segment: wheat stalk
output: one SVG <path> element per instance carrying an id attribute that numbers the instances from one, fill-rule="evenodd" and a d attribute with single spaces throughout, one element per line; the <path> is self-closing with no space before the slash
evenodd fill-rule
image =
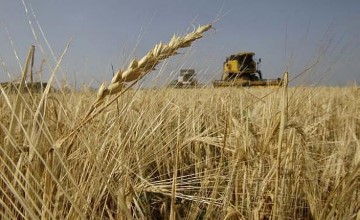
<path id="1" fill-rule="evenodd" d="M 208 24 L 206 25 L 200 26 L 192 32 L 184 36 L 173 36 L 168 44 L 159 43 L 142 58 L 139 60 L 133 59 L 128 68 L 123 72 L 120 68 L 112 79 L 110 85 L 106 87 L 107 86 L 103 83 L 100 87 L 97 93 L 97 97 L 95 101 L 89 109 L 85 116 L 71 132 L 67 135 L 57 140 L 55 145 L 58 149 L 65 140 L 77 133 L 81 127 L 82 127 L 111 104 L 125 91 L 136 83 L 140 79 L 151 71 L 155 69 L 156 65 L 160 63 L 163 60 L 169 57 L 177 54 L 177 50 L 191 46 L 192 42 L 203 37 L 203 33 L 212 28 L 212 24 Z M 97 108 L 104 102 L 106 96 L 118 94 L 117 96 L 101 108 Z M 125 84 L 131 82 L 131 84 L 125 89 L 123 89 Z M 94 112 L 95 108 L 98 111 Z"/>

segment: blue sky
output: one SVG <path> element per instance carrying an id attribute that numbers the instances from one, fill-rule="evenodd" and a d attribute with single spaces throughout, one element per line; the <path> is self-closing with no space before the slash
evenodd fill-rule
<path id="1" fill-rule="evenodd" d="M 86 83 L 96 87 L 100 82 L 111 80 L 111 63 L 115 69 L 126 66 L 132 57 L 140 58 L 159 41 L 167 42 L 173 34 L 184 34 L 192 30 L 193 26 L 214 22 L 214 29 L 205 34 L 204 38 L 194 43 L 193 47 L 182 54 L 171 58 L 150 75 L 145 81 L 149 84 L 169 81 L 178 74 L 180 68 L 194 68 L 203 83 L 220 78 L 223 62 L 228 55 L 242 51 L 254 51 L 262 60 L 261 68 L 265 78 L 278 78 L 286 68 L 292 77 L 300 73 L 309 66 L 319 61 L 314 67 L 294 83 L 309 83 L 327 85 L 344 85 L 353 81 L 360 82 L 360 0 L 301 0 L 259 0 L 255 1 L 245 0 L 123 0 L 97 0 L 24 0 L 27 7 L 30 20 L 39 39 L 36 41 L 29 24 L 29 20 L 25 11 L 22 0 L 1 0 L 0 15 L 0 56 L 7 67 L 0 67 L 0 81 L 8 81 L 8 72 L 13 79 L 20 75 L 19 63 L 14 53 L 14 47 L 23 66 L 29 46 L 33 43 L 36 47 L 35 70 L 40 68 L 41 59 L 45 58 L 49 66 L 45 66 L 43 78 L 47 80 L 54 65 L 54 61 L 39 29 L 40 25 L 55 55 L 59 57 L 68 41 L 71 39 L 71 45 L 61 65 L 62 67 L 56 77 L 61 81 L 64 77 L 73 85 L 75 77 L 78 84 Z M 44 52 L 40 52 L 40 45 L 44 48 Z M 10 37 L 14 44 L 12 48 Z"/>

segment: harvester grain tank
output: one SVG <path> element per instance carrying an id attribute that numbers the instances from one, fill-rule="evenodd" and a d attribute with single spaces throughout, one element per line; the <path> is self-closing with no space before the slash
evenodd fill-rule
<path id="1" fill-rule="evenodd" d="M 282 81 L 280 78 L 276 79 L 263 79 L 261 70 L 258 67 L 261 62 L 261 58 L 256 62 L 254 58 L 255 53 L 251 52 L 242 52 L 240 53 L 234 54 L 227 57 L 223 65 L 223 71 L 221 80 L 217 80 L 213 82 L 214 87 L 233 87 L 256 86 L 277 86 L 281 85 Z"/>

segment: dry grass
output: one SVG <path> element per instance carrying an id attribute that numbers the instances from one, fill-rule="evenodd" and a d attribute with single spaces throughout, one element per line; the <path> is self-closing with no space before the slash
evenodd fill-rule
<path id="1" fill-rule="evenodd" d="M 23 93 L 14 134 L 10 132 L 11 116 L 14 112 L 13 106 L 17 96 L 12 94 L 2 95 L 0 101 L 1 116 L 0 123 L 0 159 L 0 213 L 2 219 L 40 218 L 71 219 L 85 218 L 98 219 L 167 219 L 171 217 L 179 219 L 359 219 L 360 161 L 360 110 L 359 91 L 357 87 L 339 88 L 298 88 L 286 89 L 286 97 L 283 90 L 260 88 L 244 89 L 209 89 L 181 90 L 171 89 L 128 91 L 119 98 L 120 112 L 112 105 L 100 113 L 88 124 L 84 125 L 74 138 L 66 140 L 61 148 L 53 148 L 55 141 L 76 127 L 76 123 L 93 104 L 94 93 L 49 94 L 40 114 L 35 117 L 41 98 Z"/>

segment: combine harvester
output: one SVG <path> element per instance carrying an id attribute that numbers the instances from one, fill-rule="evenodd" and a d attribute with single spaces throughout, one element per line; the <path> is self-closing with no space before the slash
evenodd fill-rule
<path id="1" fill-rule="evenodd" d="M 223 66 L 223 71 L 221 80 L 216 80 L 212 83 L 214 87 L 241 87 L 264 86 L 282 86 L 282 78 L 272 79 L 263 79 L 262 74 L 258 67 L 261 61 L 261 59 L 257 62 L 255 62 L 254 58 L 255 53 L 251 52 L 243 52 L 228 56 Z"/>
<path id="2" fill-rule="evenodd" d="M 180 75 L 179 75 L 177 80 L 173 80 L 169 85 L 169 87 L 176 88 L 197 88 L 200 86 L 201 86 L 198 82 L 196 77 L 195 70 L 193 69 L 181 69 L 180 71 Z"/>

